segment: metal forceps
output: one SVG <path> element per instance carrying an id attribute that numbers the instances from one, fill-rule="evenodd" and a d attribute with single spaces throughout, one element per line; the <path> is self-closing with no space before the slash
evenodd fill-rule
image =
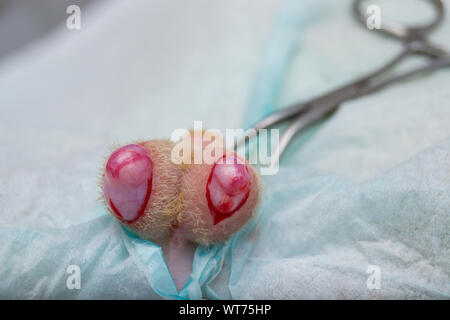
<path id="1" fill-rule="evenodd" d="M 426 38 L 427 34 L 431 31 L 444 19 L 444 9 L 442 0 L 424 0 L 435 9 L 435 17 L 433 21 L 426 25 L 410 27 L 382 20 L 381 29 L 375 30 L 405 43 L 403 51 L 396 56 L 386 64 L 377 70 L 335 90 L 305 102 L 301 102 L 272 113 L 256 123 L 253 128 L 249 129 L 246 135 L 237 142 L 236 147 L 238 147 L 246 142 L 246 138 L 250 139 L 259 134 L 260 129 L 267 129 L 286 120 L 291 122 L 280 138 L 279 143 L 271 157 L 271 165 L 277 164 L 282 154 L 292 139 L 301 131 L 335 111 L 341 103 L 362 96 L 375 92 L 395 82 L 401 81 L 418 74 L 434 71 L 441 68 L 450 66 L 450 54 L 442 49 L 429 43 Z M 413 70 L 389 77 L 387 73 L 403 60 L 411 55 L 421 55 L 429 58 L 428 63 Z M 367 18 L 362 9 L 362 0 L 354 0 L 352 9 L 355 18 L 365 26 Z"/>

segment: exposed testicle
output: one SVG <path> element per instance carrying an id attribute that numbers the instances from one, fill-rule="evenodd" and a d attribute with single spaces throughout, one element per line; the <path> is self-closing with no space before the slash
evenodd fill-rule
<path id="1" fill-rule="evenodd" d="M 213 166 L 210 177 L 207 184 L 206 196 L 208 201 L 209 208 L 215 224 L 227 218 L 240 209 L 247 199 L 250 192 L 251 184 L 251 178 L 246 164 L 234 156 L 225 156 Z"/>
<path id="2" fill-rule="evenodd" d="M 106 167 L 104 178 L 104 195 L 106 203 L 115 214 L 122 220 L 129 223 L 138 219 L 144 212 L 150 196 L 152 187 L 152 175 L 153 163 L 146 149 L 139 145 L 129 144 L 116 150 L 109 158 Z"/>

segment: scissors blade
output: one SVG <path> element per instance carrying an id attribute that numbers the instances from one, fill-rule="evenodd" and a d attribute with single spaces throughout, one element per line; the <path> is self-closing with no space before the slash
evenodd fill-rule
<path id="1" fill-rule="evenodd" d="M 281 109 L 283 110 L 276 111 L 270 114 L 256 123 L 252 128 L 248 129 L 245 135 L 238 140 L 235 146 L 235 149 L 244 143 L 247 138 L 250 139 L 258 135 L 259 129 L 266 129 L 274 125 L 308 113 L 312 110 L 324 105 L 337 105 L 342 102 L 358 95 L 361 89 L 367 82 L 368 78 L 365 77 L 358 80 L 334 90 L 328 93 L 315 98 L 308 101 L 292 105 L 292 106 Z"/>
<path id="2" fill-rule="evenodd" d="M 337 109 L 340 103 L 335 103 L 335 101 L 329 101 L 329 102 L 318 105 L 310 110 L 304 114 L 298 115 L 281 135 L 280 140 L 275 150 L 274 155 L 271 159 L 271 165 L 277 164 L 279 160 L 279 156 L 281 156 L 293 138 L 301 131 L 307 128 L 318 121 L 331 113 Z"/>

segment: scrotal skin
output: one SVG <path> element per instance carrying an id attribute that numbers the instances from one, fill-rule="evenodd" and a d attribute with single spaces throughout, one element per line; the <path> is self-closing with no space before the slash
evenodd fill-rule
<path id="1" fill-rule="evenodd" d="M 242 227 L 255 213 L 260 200 L 260 179 L 255 170 L 242 159 L 232 152 L 227 152 L 224 156 L 219 156 L 213 164 L 192 164 L 186 168 L 182 182 L 183 198 L 183 209 L 178 218 L 180 230 L 189 241 L 204 245 L 223 242 Z"/>
<path id="2" fill-rule="evenodd" d="M 103 199 L 107 208 L 112 215 L 127 227 L 142 237 L 158 244 L 162 244 L 169 240 L 181 208 L 180 190 L 182 177 L 182 169 L 171 161 L 170 153 L 174 143 L 168 140 L 151 140 L 123 146 L 114 151 L 107 161 L 102 178 Z"/>
<path id="3" fill-rule="evenodd" d="M 176 164 L 170 156 L 175 144 L 168 140 L 149 140 L 126 145 L 113 151 L 107 160 L 100 182 L 106 208 L 120 222 L 140 236 L 161 246 L 171 273 L 178 289 L 183 287 L 190 275 L 196 244 L 206 245 L 225 241 L 245 224 L 256 212 L 260 199 L 260 178 L 252 166 L 233 152 L 226 150 L 214 156 L 211 162 L 198 164 L 186 163 Z M 204 147 L 209 144 L 201 139 L 191 141 Z"/>

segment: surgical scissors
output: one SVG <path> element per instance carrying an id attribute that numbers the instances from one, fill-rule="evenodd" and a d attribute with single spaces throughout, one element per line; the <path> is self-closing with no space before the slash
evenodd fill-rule
<path id="1" fill-rule="evenodd" d="M 271 165 L 275 165 L 290 142 L 298 133 L 335 111 L 343 102 L 376 92 L 395 82 L 401 81 L 418 74 L 434 71 L 441 68 L 450 66 L 450 54 L 437 46 L 430 44 L 426 38 L 427 34 L 442 22 L 444 15 L 444 8 L 442 0 L 425 0 L 435 8 L 435 17 L 433 21 L 426 25 L 410 27 L 383 20 L 379 32 L 403 42 L 405 47 L 399 54 L 379 69 L 350 83 L 330 92 L 307 101 L 295 104 L 270 114 L 259 121 L 236 143 L 235 148 L 245 143 L 246 139 L 250 139 L 258 135 L 261 129 L 267 129 L 282 122 L 291 121 L 287 128 L 281 136 L 279 142 L 271 156 Z M 421 55 L 429 58 L 428 64 L 395 76 L 386 77 L 387 73 L 406 58 L 413 55 Z M 357 20 L 365 26 L 367 18 L 362 9 L 363 0 L 353 0 L 353 13 Z"/>

